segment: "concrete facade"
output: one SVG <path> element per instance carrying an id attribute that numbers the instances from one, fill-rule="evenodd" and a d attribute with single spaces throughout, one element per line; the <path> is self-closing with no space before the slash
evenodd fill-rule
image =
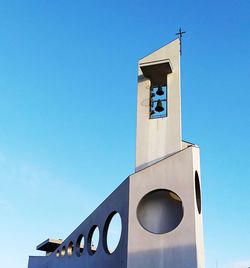
<path id="1" fill-rule="evenodd" d="M 179 39 L 177 39 L 166 45 L 140 60 L 138 66 L 138 86 L 137 109 L 137 124 L 136 147 L 136 171 L 137 171 L 159 160 L 167 155 L 182 149 L 181 122 L 181 107 L 180 84 L 180 48 Z M 167 98 L 168 104 L 168 115 L 167 117 L 154 120 L 149 120 L 150 88 L 154 82 L 152 79 L 145 77 L 143 73 L 143 67 L 148 66 L 157 66 L 166 62 L 169 66 L 165 74 L 165 79 L 168 89 L 168 94 Z"/>
<path id="2" fill-rule="evenodd" d="M 138 95 L 137 118 L 136 157 L 136 172 L 130 176 L 85 220 L 63 241 L 60 242 L 55 250 L 56 243 L 49 239 L 39 245 L 39 249 L 44 248 L 48 256 L 29 258 L 29 268 L 78 268 L 82 267 L 93 268 L 164 268 L 168 267 L 175 268 L 204 268 L 204 256 L 200 171 L 199 148 L 195 145 L 181 140 L 181 110 L 180 87 L 180 70 L 179 39 L 172 42 L 140 60 L 138 67 Z M 165 83 L 168 88 L 168 112 L 166 117 L 155 119 L 150 119 L 149 112 L 150 87 Z M 121 236 L 117 247 L 114 252 L 110 253 L 107 247 L 107 235 L 110 221 L 115 214 L 120 214 L 122 227 Z M 95 228 L 99 228 L 100 236 L 98 245 L 94 249 L 91 240 Z M 78 242 L 84 237 L 84 244 Z M 47 251 L 53 248 L 52 252 Z"/>
<path id="3" fill-rule="evenodd" d="M 128 268 L 145 267 L 157 267 L 162 268 L 166 267 L 177 268 L 195 267 L 204 268 L 203 232 L 202 227 L 202 210 L 199 214 L 197 203 L 197 198 L 195 182 L 195 173 L 200 174 L 199 155 L 199 149 L 195 146 L 190 146 L 138 172 L 132 175 L 130 179 L 129 218 L 128 259 Z M 171 231 L 164 233 L 156 234 L 146 230 L 141 225 L 138 220 L 137 209 L 139 203 L 145 194 L 163 189 L 171 191 L 177 195 L 183 208 L 183 216 L 176 228 Z M 147 221 L 153 221 L 151 226 L 155 227 L 155 224 L 162 224 L 164 212 L 166 215 L 164 222 L 168 222 L 165 220 L 170 217 L 178 217 L 171 211 L 163 210 L 159 208 L 159 204 L 154 205 L 155 200 L 152 199 L 149 203 L 149 208 L 145 213 L 149 214 Z M 156 209 L 160 209 L 159 213 L 155 213 Z"/>

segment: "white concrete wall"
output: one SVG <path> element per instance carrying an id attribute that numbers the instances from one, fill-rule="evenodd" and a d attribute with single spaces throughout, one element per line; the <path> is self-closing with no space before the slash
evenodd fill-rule
<path id="1" fill-rule="evenodd" d="M 204 268 L 203 236 L 201 215 L 197 215 L 197 209 L 195 191 L 195 184 L 194 173 L 196 169 L 199 173 L 199 149 L 194 146 L 185 149 L 161 161 L 134 174 L 130 178 L 129 216 L 128 241 L 128 268 L 164 268 L 168 267 L 175 268 Z M 167 189 L 176 193 L 181 199 L 183 204 L 184 214 L 183 218 L 179 225 L 173 230 L 164 234 L 156 234 L 149 232 L 142 227 L 137 218 L 137 207 L 141 199 L 148 193 L 158 189 Z"/>
<path id="2" fill-rule="evenodd" d="M 181 149 L 181 108 L 180 85 L 180 52 L 179 39 L 177 39 L 140 60 L 138 66 L 138 86 L 137 109 L 137 125 L 136 148 L 136 171 L 137 171 L 168 155 Z M 150 80 L 144 77 L 140 67 L 143 64 L 149 63 L 156 64 L 164 60 L 170 60 L 173 72 L 166 77 L 166 81 L 168 85 L 168 117 L 157 119 L 149 119 L 150 91 Z"/>
<path id="3" fill-rule="evenodd" d="M 195 210 L 195 217 L 196 235 L 197 255 L 197 259 L 198 267 L 202 268 L 205 267 L 205 260 L 204 247 L 203 228 L 203 216 L 202 203 L 202 199 L 201 201 L 201 213 L 198 212 L 198 209 Z M 199 176 L 200 189 L 201 193 L 201 200 L 202 198 L 202 190 L 201 183 L 200 164 L 200 157 L 199 150 L 195 150 L 193 153 L 193 162 L 194 164 L 193 173 L 197 172 Z M 197 205 L 196 203 L 194 205 L 197 209 Z M 195 187 L 194 190 L 194 194 L 196 194 L 195 191 Z"/>

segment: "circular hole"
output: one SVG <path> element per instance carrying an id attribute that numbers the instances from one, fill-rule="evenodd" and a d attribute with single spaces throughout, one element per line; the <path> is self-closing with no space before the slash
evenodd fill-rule
<path id="1" fill-rule="evenodd" d="M 61 250 L 61 257 L 64 257 L 66 253 L 66 249 L 64 245 Z"/>
<path id="2" fill-rule="evenodd" d="M 76 253 L 78 257 L 79 255 L 79 257 L 83 254 L 84 246 L 84 236 L 81 234 L 80 234 L 77 239 L 76 244 Z"/>
<path id="3" fill-rule="evenodd" d="M 90 255 L 96 254 L 94 253 L 96 252 L 98 247 L 100 234 L 99 229 L 97 225 L 94 225 L 90 230 L 88 237 L 88 251 Z"/>
<path id="4" fill-rule="evenodd" d="M 201 212 L 201 194 L 200 183 L 199 176 L 197 171 L 195 171 L 195 188 L 196 196 L 196 200 L 197 208 L 200 215 Z"/>
<path id="5" fill-rule="evenodd" d="M 71 241 L 68 246 L 67 250 L 67 254 L 70 256 L 73 254 L 74 246 L 72 241 Z"/>
<path id="6" fill-rule="evenodd" d="M 104 245 L 104 250 L 109 254 L 113 253 L 116 249 L 119 243 L 121 237 L 122 229 L 122 224 L 121 217 L 119 213 L 114 211 L 109 215 L 107 219 L 104 227 L 103 240 Z"/>
<path id="7" fill-rule="evenodd" d="M 183 207 L 181 199 L 177 194 L 169 190 L 165 189 L 159 189 L 148 193 L 141 199 L 138 205 L 137 210 L 137 217 L 139 222 L 143 228 L 152 233 L 158 234 L 162 234 L 167 233 L 175 229 L 180 223 L 183 217 Z"/>
<path id="8" fill-rule="evenodd" d="M 57 250 L 56 255 L 56 257 L 59 257 L 60 256 L 60 252 L 61 251 Z"/>

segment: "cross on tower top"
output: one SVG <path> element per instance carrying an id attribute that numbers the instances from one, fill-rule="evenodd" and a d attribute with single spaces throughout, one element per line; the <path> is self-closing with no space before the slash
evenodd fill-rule
<path id="1" fill-rule="evenodd" d="M 178 35 L 180 40 L 180 55 L 182 55 L 182 38 L 183 34 L 187 33 L 184 31 L 183 32 L 181 28 L 178 30 L 180 31 L 175 34 Z"/>

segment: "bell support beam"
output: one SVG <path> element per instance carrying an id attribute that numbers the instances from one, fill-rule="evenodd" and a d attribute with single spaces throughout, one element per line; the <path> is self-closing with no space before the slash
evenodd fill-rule
<path id="1" fill-rule="evenodd" d="M 153 87 L 156 86 L 164 85 L 166 82 L 166 78 L 169 73 L 173 73 L 172 72 L 171 64 L 169 60 L 165 60 L 167 61 L 164 61 L 145 63 L 141 65 L 140 66 L 141 69 L 144 76 L 145 77 L 150 79 L 152 88 Z"/>

